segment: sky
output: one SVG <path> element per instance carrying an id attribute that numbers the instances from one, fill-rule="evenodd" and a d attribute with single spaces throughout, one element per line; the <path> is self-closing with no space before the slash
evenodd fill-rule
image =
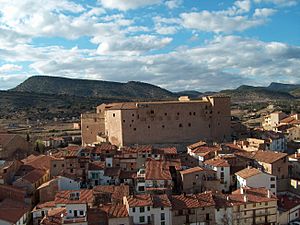
<path id="1" fill-rule="evenodd" d="M 0 0 L 0 90 L 6 90 L 14 87 L 29 77 L 35 75 L 43 75 L 125 82 L 133 80 L 151 83 L 173 91 L 189 90 L 208 91 L 235 88 L 241 85 L 268 86 L 271 82 L 300 83 L 300 0 L 238 0 L 234 1 L 200 0 L 9 0 Z"/>

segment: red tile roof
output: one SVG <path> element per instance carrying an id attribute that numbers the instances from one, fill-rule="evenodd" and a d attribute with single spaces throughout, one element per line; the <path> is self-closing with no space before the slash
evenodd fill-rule
<path id="1" fill-rule="evenodd" d="M 124 196 L 129 196 L 129 186 L 127 185 L 122 185 L 118 186 L 112 185 L 98 185 L 100 186 L 95 186 L 93 189 L 93 191 L 95 194 L 100 193 L 107 193 L 112 194 L 112 198 L 118 200 L 122 200 Z"/>
<path id="2" fill-rule="evenodd" d="M 246 168 L 236 173 L 235 174 L 240 177 L 244 179 L 247 179 L 248 178 L 262 173 L 263 172 L 258 169 L 254 168 Z"/>
<path id="3" fill-rule="evenodd" d="M 55 208 L 48 211 L 47 216 L 45 216 L 42 220 L 40 224 L 43 225 L 56 225 L 63 224 L 63 217 L 62 219 L 61 215 L 66 215 L 66 209 L 64 208 Z"/>
<path id="4" fill-rule="evenodd" d="M 10 199 L 5 199 L 1 202 L 0 203 L 0 220 L 6 221 L 13 224 L 17 223 L 23 216 L 25 214 L 30 212 L 30 206 L 25 204 L 22 202 L 15 201 Z"/>
<path id="5" fill-rule="evenodd" d="M 183 175 L 188 174 L 199 172 L 205 171 L 204 170 L 204 169 L 198 166 L 199 167 L 196 167 L 190 168 L 179 172 Z"/>
<path id="6" fill-rule="evenodd" d="M 204 164 L 213 166 L 218 167 L 228 167 L 230 166 L 228 162 L 225 159 L 221 158 L 214 158 L 209 160 L 208 160 L 204 162 Z"/>
<path id="7" fill-rule="evenodd" d="M 109 218 L 120 218 L 129 217 L 128 212 L 125 205 L 120 205 L 122 204 L 117 205 L 107 204 L 109 205 L 104 205 L 101 207 L 99 208 L 102 210 L 106 213 Z"/>
<path id="8" fill-rule="evenodd" d="M 287 211 L 292 209 L 300 205 L 300 197 L 293 195 L 283 194 L 285 195 L 277 195 L 278 201 L 278 206 L 280 210 Z"/>
<path id="9" fill-rule="evenodd" d="M 273 163 L 287 156 L 287 154 L 285 153 L 270 151 L 257 151 L 256 153 L 255 151 L 254 159 L 257 159 L 255 160 L 263 162 L 268 163 Z"/>
<path id="10" fill-rule="evenodd" d="M 201 146 L 205 146 L 207 143 L 203 141 L 198 141 L 200 142 L 197 142 L 188 146 L 188 148 L 192 150 Z"/>
<path id="11" fill-rule="evenodd" d="M 190 209 L 197 208 L 201 207 L 199 202 L 196 196 L 194 195 L 185 195 L 181 194 L 183 195 L 173 195 L 170 197 L 171 205 L 172 203 L 172 208 L 173 210 L 177 210 Z"/>
<path id="12" fill-rule="evenodd" d="M 165 161 L 148 160 L 147 162 L 146 160 L 146 166 L 145 179 L 148 180 L 172 180 L 172 178 L 169 169 L 169 164 Z"/>
<path id="13" fill-rule="evenodd" d="M 93 190 L 89 190 L 85 189 L 83 190 L 73 191 L 67 190 L 69 191 L 59 191 L 55 196 L 55 200 L 54 200 L 56 204 L 78 204 L 91 203 L 94 201 Z M 79 193 L 79 198 L 71 198 L 72 193 Z"/>
<path id="14" fill-rule="evenodd" d="M 152 199 L 150 194 L 144 194 L 140 195 L 128 196 L 127 199 L 129 206 L 130 207 L 137 207 L 148 206 L 152 206 L 153 204 Z"/>
<path id="15" fill-rule="evenodd" d="M 32 184 L 36 183 L 38 181 L 43 178 L 43 176 L 47 175 L 46 174 L 46 171 L 41 169 L 35 169 L 31 171 L 22 177 L 20 178 L 27 181 L 31 183 Z"/>
<path id="16" fill-rule="evenodd" d="M 165 194 L 161 194 L 163 195 L 153 195 L 152 198 L 153 202 L 153 206 L 154 208 L 167 207 L 171 207 L 171 203 L 167 195 Z"/>
<path id="17" fill-rule="evenodd" d="M 90 170 L 104 170 L 105 166 L 105 162 L 100 161 L 96 161 L 94 162 L 90 162 L 88 168 Z"/>
<path id="18" fill-rule="evenodd" d="M 273 201 L 277 201 L 277 199 L 275 195 L 271 192 L 269 192 L 270 193 L 270 197 L 268 197 L 268 192 L 269 191 L 265 188 L 256 188 L 244 187 L 243 190 L 244 190 L 244 194 L 241 194 L 241 188 L 233 192 L 232 193 L 229 197 L 233 204 L 245 204 L 244 200 L 244 196 L 247 196 L 247 202 L 252 203 L 256 203 Z"/>

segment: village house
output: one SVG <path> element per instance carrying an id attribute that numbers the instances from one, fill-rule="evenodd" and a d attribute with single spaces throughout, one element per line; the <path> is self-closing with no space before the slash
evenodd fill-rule
<path id="1" fill-rule="evenodd" d="M 125 196 L 129 196 L 129 187 L 130 186 L 121 184 L 121 185 L 118 186 L 114 185 L 100 185 L 96 186 L 93 188 L 93 192 L 95 200 L 95 205 L 111 203 L 114 204 L 119 204 L 123 203 L 123 197 Z"/>
<path id="2" fill-rule="evenodd" d="M 0 158 L 1 160 L 5 160 L 22 159 L 31 153 L 32 147 L 30 143 L 26 141 L 26 139 L 19 135 L 14 134 L 10 134 L 0 133 Z"/>
<path id="3" fill-rule="evenodd" d="M 261 224 L 261 225 L 268 224 L 273 225 L 277 224 L 277 199 L 275 195 L 271 191 L 264 188 L 254 188 L 244 187 L 246 188 L 241 188 L 228 195 L 214 194 L 214 198 L 216 205 L 216 224 L 231 224 L 235 225 L 242 224 L 246 225 Z"/>
<path id="4" fill-rule="evenodd" d="M 103 141 L 107 141 L 118 146 L 127 146 L 135 144 L 160 144 L 183 143 L 190 143 L 201 139 L 220 140 L 229 139 L 231 136 L 230 119 L 231 121 L 230 108 L 230 97 L 212 96 L 214 97 L 205 97 L 200 100 L 191 100 L 187 98 L 179 98 L 179 101 L 151 102 L 132 102 L 105 104 L 98 106 L 96 114 L 83 114 L 81 117 L 81 124 L 83 145 L 91 145 L 97 142 L 97 137 L 101 137 Z"/>
<path id="5" fill-rule="evenodd" d="M 208 160 L 213 158 L 218 155 L 218 151 L 222 150 L 221 149 L 220 147 L 214 146 L 201 146 L 194 148 L 192 148 L 192 150 L 190 145 L 188 148 L 188 154 L 195 158 L 199 161 L 199 165 L 202 166 L 205 160 Z"/>
<path id="6" fill-rule="evenodd" d="M 101 211 L 105 212 L 107 219 L 107 225 L 131 225 L 129 215 L 126 206 L 121 204 L 117 205 L 107 204 L 109 205 L 102 205 L 104 206 L 100 207 Z M 88 219 L 90 225 L 90 218 L 89 220 Z M 99 224 L 98 222 L 97 224 Z"/>
<path id="7" fill-rule="evenodd" d="M 23 165 L 24 164 L 20 161 L 18 160 L 15 160 L 11 161 L 0 161 L 0 184 L 12 184 L 13 180 L 15 175 L 19 169 L 21 165 Z"/>
<path id="8" fill-rule="evenodd" d="M 0 224 L 3 225 L 20 225 L 27 224 L 29 221 L 30 210 L 30 206 L 22 202 L 17 201 L 10 199 L 7 198 L 0 202 Z"/>
<path id="9" fill-rule="evenodd" d="M 181 184 L 182 186 L 181 191 L 188 194 L 197 193 L 203 192 L 207 190 L 212 190 L 221 191 L 222 189 L 220 182 L 221 181 L 217 179 L 216 171 L 199 167 L 194 167 L 192 168 L 180 171 L 181 180 Z"/>
<path id="10" fill-rule="evenodd" d="M 230 169 L 230 165 L 225 159 L 218 157 L 211 159 L 204 162 L 204 167 L 216 171 L 217 180 L 218 179 L 219 179 L 221 183 L 222 187 L 222 191 L 229 191 L 231 183 Z"/>
<path id="11" fill-rule="evenodd" d="M 161 224 L 170 225 L 174 224 L 174 220 L 172 223 L 171 203 L 167 195 L 157 195 L 143 194 L 141 195 L 137 195 L 125 197 L 123 200 L 126 207 L 131 220 L 132 224 Z"/>
<path id="12" fill-rule="evenodd" d="M 170 199 L 172 206 L 172 217 L 173 225 L 192 224 L 215 224 L 215 203 L 212 196 L 212 192 L 204 192 L 206 193 L 187 195 L 183 194 L 181 195 L 171 195 Z"/>
<path id="13" fill-rule="evenodd" d="M 88 208 L 93 206 L 94 201 L 93 190 L 69 190 L 67 191 L 61 191 L 56 193 L 54 201 L 44 203 L 37 206 L 32 212 L 33 216 L 34 223 L 37 224 L 39 220 L 43 224 L 50 224 L 46 221 L 52 220 L 50 219 L 55 219 L 55 214 L 52 212 L 60 211 L 59 219 L 58 224 L 75 224 L 88 225 L 87 214 Z"/>
<path id="14" fill-rule="evenodd" d="M 288 156 L 289 166 L 289 173 L 290 177 L 296 179 L 300 179 L 300 150 L 297 150 L 299 151 L 294 153 L 294 154 Z"/>
<path id="15" fill-rule="evenodd" d="M 50 201 L 54 200 L 56 193 L 60 191 L 69 190 L 79 190 L 81 185 L 79 181 L 74 180 L 74 179 L 62 176 L 57 176 L 59 177 L 56 177 L 38 187 L 37 189 L 39 193 L 39 202 L 41 203 Z"/>
<path id="16" fill-rule="evenodd" d="M 278 220 L 279 224 L 288 224 L 293 221 L 298 220 L 300 219 L 300 197 L 294 194 L 287 192 L 285 193 L 280 193 L 277 195 L 278 201 L 278 212 L 279 210 L 278 216 Z"/>
<path id="17" fill-rule="evenodd" d="M 257 188 L 262 187 L 263 187 L 272 191 L 272 193 L 276 194 L 277 192 L 276 185 L 276 176 L 266 173 L 265 173 L 258 169 L 256 168 L 248 167 L 236 173 L 235 174 L 237 178 L 237 187 L 239 188 L 248 186 L 249 187 Z"/>
<path id="18" fill-rule="evenodd" d="M 274 112 L 264 117 L 264 121 L 262 123 L 262 127 L 266 130 L 272 130 L 278 125 L 279 125 L 281 120 L 287 117 L 287 115 L 285 113 L 281 112 Z"/>
<path id="19" fill-rule="evenodd" d="M 101 184 L 103 184 L 104 171 L 105 167 L 105 162 L 98 161 L 94 161 L 89 163 L 88 172 L 88 184 L 93 187 L 94 186 Z"/>

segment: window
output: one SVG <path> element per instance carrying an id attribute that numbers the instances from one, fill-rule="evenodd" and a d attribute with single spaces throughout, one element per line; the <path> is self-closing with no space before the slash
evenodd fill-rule
<path id="1" fill-rule="evenodd" d="M 189 112 L 189 115 L 192 115 L 192 112 Z"/>
<path id="2" fill-rule="evenodd" d="M 115 113 L 113 113 L 113 117 L 115 117 Z"/>
<path id="3" fill-rule="evenodd" d="M 79 215 L 83 216 L 84 215 L 84 211 L 82 210 L 80 210 L 79 213 Z"/>
<path id="4" fill-rule="evenodd" d="M 62 164 L 62 167 L 64 167 L 64 164 Z"/>
<path id="5" fill-rule="evenodd" d="M 275 184 L 271 184 L 270 187 L 271 188 L 275 188 Z"/>
<path id="6" fill-rule="evenodd" d="M 148 205 L 147 210 L 150 211 L 150 206 L 149 207 Z"/>
<path id="7" fill-rule="evenodd" d="M 150 129 L 150 126 L 148 126 L 148 129 Z"/>
<path id="8" fill-rule="evenodd" d="M 221 167 L 221 171 L 224 171 L 224 167 Z"/>
<path id="9" fill-rule="evenodd" d="M 206 216 L 206 220 L 209 220 L 209 213 L 207 213 Z"/>
<path id="10" fill-rule="evenodd" d="M 165 125 L 162 125 L 162 128 L 165 128 Z"/>
<path id="11" fill-rule="evenodd" d="M 265 202 L 265 206 L 269 205 L 268 204 L 268 202 Z"/>
<path id="12" fill-rule="evenodd" d="M 147 218 L 149 224 L 151 220 L 151 217 L 149 216 Z"/>
<path id="13" fill-rule="evenodd" d="M 247 215 L 247 211 L 244 211 L 244 215 Z"/>
<path id="14" fill-rule="evenodd" d="M 70 169 L 70 173 L 73 173 L 73 169 Z"/>
<path id="15" fill-rule="evenodd" d="M 209 123 L 208 126 L 209 129 L 211 127 Z"/>
<path id="16" fill-rule="evenodd" d="M 179 127 L 182 127 L 182 124 L 179 124 Z"/>
<path id="17" fill-rule="evenodd" d="M 54 164 L 53 167 L 56 168 L 56 164 Z"/>
<path id="18" fill-rule="evenodd" d="M 132 210 L 132 212 L 135 212 L 135 207 L 133 207 Z"/>
<path id="19" fill-rule="evenodd" d="M 132 114 L 132 117 L 134 117 L 134 114 Z"/>
<path id="20" fill-rule="evenodd" d="M 123 123 L 125 123 L 125 120 L 123 120 Z"/>
<path id="21" fill-rule="evenodd" d="M 144 207 L 140 207 L 140 211 L 141 213 L 145 212 L 145 208 Z"/>
<path id="22" fill-rule="evenodd" d="M 161 220 L 165 220 L 165 214 L 163 213 L 161 213 Z"/>
<path id="23" fill-rule="evenodd" d="M 271 181 L 275 181 L 275 177 L 271 177 L 270 179 Z"/>
<path id="24" fill-rule="evenodd" d="M 145 217 L 144 216 L 140 216 L 139 219 L 140 222 L 143 223 L 145 222 Z"/>
<path id="25" fill-rule="evenodd" d="M 70 168 L 71 167 L 74 165 L 70 164 Z"/>
<path id="26" fill-rule="evenodd" d="M 165 225 L 165 221 L 163 221 L 162 220 L 161 225 Z"/>
<path id="27" fill-rule="evenodd" d="M 154 110 L 151 110 L 150 113 L 153 114 L 154 114 Z"/>
<path id="28" fill-rule="evenodd" d="M 164 207 L 161 207 L 161 210 L 164 210 Z"/>
<path id="29" fill-rule="evenodd" d="M 178 117 L 180 114 L 178 111 L 177 113 Z"/>
<path id="30" fill-rule="evenodd" d="M 256 207 L 256 203 L 253 203 L 253 207 Z"/>
<path id="31" fill-rule="evenodd" d="M 169 114 L 166 113 L 163 115 L 167 116 Z"/>
<path id="32" fill-rule="evenodd" d="M 194 117 L 196 114 L 196 112 L 193 112 Z"/>
<path id="33" fill-rule="evenodd" d="M 188 126 L 191 127 L 191 123 L 188 123 Z"/>
<path id="34" fill-rule="evenodd" d="M 282 171 L 281 170 L 280 166 L 279 168 L 278 166 L 278 172 Z"/>
<path id="35" fill-rule="evenodd" d="M 136 131 L 136 128 L 133 128 L 134 131 Z"/>

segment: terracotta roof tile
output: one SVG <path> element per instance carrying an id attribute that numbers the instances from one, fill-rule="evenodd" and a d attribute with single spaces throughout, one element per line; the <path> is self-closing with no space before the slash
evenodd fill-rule
<path id="1" fill-rule="evenodd" d="M 153 202 L 150 194 L 139 194 L 141 195 L 128 196 L 127 199 L 129 206 L 130 207 L 137 207 L 148 206 L 152 206 L 153 204 Z"/>
<path id="2" fill-rule="evenodd" d="M 188 148 L 192 150 L 201 146 L 205 146 L 207 143 L 203 141 L 198 141 L 200 142 L 197 142 L 188 146 Z"/>
<path id="3" fill-rule="evenodd" d="M 84 190 L 70 191 L 71 190 L 65 191 L 59 191 L 55 196 L 55 200 L 54 200 L 56 204 L 77 204 L 92 203 L 94 200 L 93 194 L 93 190 L 82 189 Z M 76 193 L 79 193 L 79 197 L 76 197 Z M 75 197 L 72 197 L 73 196 Z"/>
<path id="4" fill-rule="evenodd" d="M 125 205 L 120 205 L 122 204 L 116 205 L 117 204 L 111 205 L 113 204 L 107 204 L 109 205 L 104 205 L 101 207 L 99 208 L 102 210 L 106 213 L 109 218 L 120 218 L 129 217 L 129 215 Z"/>
<path id="5" fill-rule="evenodd" d="M 105 162 L 100 161 L 96 161 L 94 162 L 90 162 L 88 168 L 90 170 L 104 170 L 105 166 Z"/>
<path id="6" fill-rule="evenodd" d="M 287 156 L 287 154 L 285 153 L 269 151 L 257 151 L 256 153 L 255 151 L 254 159 L 258 160 L 259 161 L 269 163 L 273 163 Z"/>
<path id="7" fill-rule="evenodd" d="M 236 173 L 235 174 L 240 177 L 244 179 L 246 179 L 253 176 L 263 173 L 263 172 L 258 169 L 254 168 L 246 168 Z"/>
<path id="8" fill-rule="evenodd" d="M 0 220 L 6 221 L 11 223 L 14 224 L 21 219 L 21 218 L 25 213 L 29 213 L 30 211 L 30 206 L 27 205 L 22 202 L 15 201 L 10 199 L 5 199 L 1 202 L 0 203 Z"/>
<path id="9" fill-rule="evenodd" d="M 0 137 L 0 145 L 5 146 L 11 142 L 16 136 L 15 134 L 2 134 L 1 132 Z"/>
<path id="10" fill-rule="evenodd" d="M 34 183 L 35 183 L 39 180 L 44 176 L 46 175 L 46 171 L 41 169 L 35 169 L 33 170 L 22 177 L 20 178 L 27 181 L 33 184 Z"/>
<path id="11" fill-rule="evenodd" d="M 204 164 L 213 166 L 218 167 L 228 167 L 230 166 L 228 162 L 224 159 L 220 158 L 214 158 L 209 160 L 208 160 L 204 162 Z"/>
<path id="12" fill-rule="evenodd" d="M 181 194 L 183 195 L 172 195 L 170 198 L 170 199 L 172 205 L 172 209 L 177 210 L 189 209 L 198 208 L 200 207 L 200 204 L 196 196 L 194 195 L 185 195 Z"/>
<path id="13" fill-rule="evenodd" d="M 280 210 L 287 211 L 292 209 L 300 205 L 300 197 L 293 195 L 283 194 L 285 195 L 277 195 L 278 201 L 278 206 Z"/>
<path id="14" fill-rule="evenodd" d="M 165 161 L 148 160 L 147 162 L 146 160 L 146 166 L 145 179 L 148 180 L 172 180 L 172 178 L 169 169 L 169 164 Z"/>
<path id="15" fill-rule="evenodd" d="M 153 206 L 154 208 L 167 207 L 171 207 L 171 203 L 167 195 L 165 194 L 161 194 L 163 195 L 154 195 L 152 196 L 153 202 Z"/>
<path id="16" fill-rule="evenodd" d="M 183 175 L 193 173 L 200 172 L 204 171 L 204 169 L 198 166 L 199 167 L 196 167 L 190 168 L 179 172 Z"/>
<path id="17" fill-rule="evenodd" d="M 112 185 L 98 185 L 100 186 L 95 186 L 93 189 L 93 191 L 95 194 L 100 193 L 107 193 L 112 194 L 112 198 L 118 200 L 122 200 L 124 196 L 129 196 L 129 186 L 127 185 L 122 185 L 118 186 Z"/>

